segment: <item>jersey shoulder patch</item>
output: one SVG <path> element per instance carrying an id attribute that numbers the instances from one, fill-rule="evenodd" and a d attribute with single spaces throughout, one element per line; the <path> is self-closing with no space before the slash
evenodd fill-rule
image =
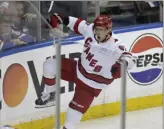
<path id="1" fill-rule="evenodd" d="M 123 51 L 127 51 L 126 50 L 125 46 L 121 45 L 119 45 L 118 48 Z"/>
<path id="2" fill-rule="evenodd" d="M 115 42 L 119 41 L 117 40 L 119 39 L 114 39 Z"/>

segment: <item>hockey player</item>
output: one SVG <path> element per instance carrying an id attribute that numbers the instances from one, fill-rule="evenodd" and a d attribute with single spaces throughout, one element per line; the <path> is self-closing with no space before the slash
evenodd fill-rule
<path id="1" fill-rule="evenodd" d="M 54 13 L 56 14 L 51 15 L 49 22 L 53 28 L 57 28 L 59 24 L 63 24 L 68 27 L 76 33 L 84 36 L 84 48 L 81 55 L 80 59 L 77 61 L 69 59 L 62 59 L 61 66 L 61 79 L 72 82 L 76 84 L 74 96 L 72 100 L 69 105 L 66 116 L 66 120 L 63 129 L 76 129 L 76 126 L 80 121 L 83 115 L 89 108 L 94 98 L 98 96 L 102 90 L 110 85 L 115 79 L 120 78 L 120 62 L 125 60 L 127 65 L 127 70 L 133 67 L 134 62 L 132 54 L 126 51 L 124 44 L 112 33 L 112 19 L 106 15 L 101 15 L 96 18 L 92 24 L 89 24 L 84 20 L 69 16 L 70 17 L 62 17 L 58 13 Z M 55 67 L 56 63 L 56 59 L 52 58 L 48 58 L 44 63 L 43 68 L 43 74 L 45 86 L 42 96 L 36 100 L 36 106 L 43 106 L 50 105 L 54 98 L 55 87 L 56 69 Z"/>

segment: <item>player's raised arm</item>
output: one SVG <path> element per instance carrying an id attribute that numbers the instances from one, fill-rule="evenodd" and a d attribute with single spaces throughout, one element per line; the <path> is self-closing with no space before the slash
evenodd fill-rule
<path id="1" fill-rule="evenodd" d="M 68 27 L 76 33 L 78 34 L 85 35 L 85 31 L 87 26 L 88 26 L 86 21 L 79 18 L 77 18 L 69 16 L 69 18 L 68 16 L 69 22 L 67 26 Z M 65 22 L 64 24 L 66 25 Z"/>
<path id="2" fill-rule="evenodd" d="M 57 13 L 53 13 L 55 14 L 52 14 L 48 20 L 48 21 L 52 27 L 52 28 L 56 28 L 61 24 L 63 24 L 68 27 L 72 30 L 77 34 L 85 35 L 85 32 L 86 28 L 88 25 L 86 21 L 79 18 L 74 17 L 70 16 L 68 16 L 64 17 Z M 43 26 L 46 27 L 48 26 Z"/>

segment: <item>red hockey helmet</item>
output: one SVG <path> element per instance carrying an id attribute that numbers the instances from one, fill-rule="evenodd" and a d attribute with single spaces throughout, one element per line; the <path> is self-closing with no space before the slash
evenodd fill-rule
<path id="1" fill-rule="evenodd" d="M 109 37 L 110 33 L 111 35 L 112 29 L 112 21 L 111 17 L 110 17 L 107 15 L 99 15 L 94 21 L 94 27 L 93 25 L 94 32 L 96 36 L 96 39 L 101 42 L 104 41 L 106 41 Z"/>
<path id="2" fill-rule="evenodd" d="M 108 27 L 112 25 L 112 20 L 109 16 L 105 15 L 99 15 L 94 21 L 94 28 L 95 26 Z"/>

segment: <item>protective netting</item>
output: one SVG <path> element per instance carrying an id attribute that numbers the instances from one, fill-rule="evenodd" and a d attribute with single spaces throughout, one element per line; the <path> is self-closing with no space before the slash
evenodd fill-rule
<path id="1" fill-rule="evenodd" d="M 120 1 L 112 2 L 108 1 L 104 2 L 99 2 L 97 7 L 97 2 L 63 2 L 57 1 L 53 2 L 49 1 L 43 1 L 39 2 L 35 1 L 31 1 L 45 19 L 47 18 L 49 13 L 58 12 L 62 13 L 65 17 L 69 15 L 82 18 L 87 20 L 88 22 L 92 22 L 97 14 L 97 10 L 98 10 L 102 13 L 110 14 L 112 17 L 114 23 L 113 27 L 119 27 L 132 25 L 146 23 L 157 22 L 162 20 L 162 11 L 158 2 L 154 4 L 149 2 L 150 3 L 144 2 L 118 2 Z M 49 30 L 42 29 L 41 26 L 44 22 L 36 12 L 34 8 L 28 2 L 22 1 L 0 1 L 0 11 L 1 21 L 0 19 L 1 36 L 0 40 L 5 42 L 11 40 L 11 43 L 6 44 L 3 48 L 1 43 L 2 50 L 16 46 L 24 44 L 34 43 L 38 43 L 42 41 L 51 40 L 53 36 Z M 64 28 L 65 36 L 71 36 L 75 34 L 67 28 Z M 98 9 L 96 9 L 99 5 L 100 9 Z"/>

